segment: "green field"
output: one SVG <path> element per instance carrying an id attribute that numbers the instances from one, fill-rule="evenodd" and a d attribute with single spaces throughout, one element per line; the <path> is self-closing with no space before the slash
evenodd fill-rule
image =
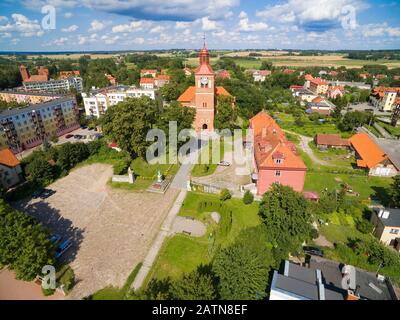
<path id="1" fill-rule="evenodd" d="M 205 212 L 198 212 L 197 208 L 202 201 L 220 201 L 217 195 L 189 192 L 178 215 L 185 216 L 190 216 L 200 220 L 207 224 L 207 231 L 206 235 L 200 238 L 196 238 L 181 234 L 176 235 L 170 238 L 165 242 L 153 267 L 147 279 L 147 282 L 153 278 L 161 279 L 169 276 L 173 278 L 180 277 L 182 273 L 193 271 L 199 264 L 206 264 L 211 261 L 212 255 L 217 247 L 223 247 L 231 243 L 242 229 L 258 225 L 260 222 L 258 214 L 258 203 L 254 203 L 250 205 L 246 205 L 239 199 L 232 199 L 225 202 L 228 206 L 233 208 L 232 226 L 229 234 L 225 237 L 216 239 L 213 247 L 208 237 L 210 232 L 215 233 L 216 228 L 219 228 L 215 224 L 209 223 L 210 219 L 209 213 Z M 210 257 L 209 253 L 209 247 L 214 248 Z"/>

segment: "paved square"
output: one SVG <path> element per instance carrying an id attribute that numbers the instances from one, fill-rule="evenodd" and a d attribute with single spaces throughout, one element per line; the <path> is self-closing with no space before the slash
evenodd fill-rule
<path id="1" fill-rule="evenodd" d="M 73 170 L 68 176 L 57 181 L 47 188 L 56 192 L 45 200 L 39 199 L 33 199 L 16 204 L 19 209 L 35 216 L 55 233 L 59 233 L 65 239 L 69 238 L 73 240 L 73 245 L 63 258 L 70 263 L 75 272 L 77 283 L 70 296 L 72 298 L 81 298 L 93 293 L 97 290 L 109 285 L 122 286 L 130 273 L 137 264 L 143 260 L 163 221 L 178 194 L 178 190 L 171 188 L 164 195 L 142 192 L 132 192 L 110 188 L 107 183 L 112 174 L 112 167 L 104 164 L 95 164 Z"/>

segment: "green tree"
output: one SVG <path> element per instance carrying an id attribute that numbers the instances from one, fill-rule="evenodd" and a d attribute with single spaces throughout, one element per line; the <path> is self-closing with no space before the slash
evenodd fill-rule
<path id="1" fill-rule="evenodd" d="M 249 190 L 248 190 L 247 190 L 244 195 L 243 198 L 243 203 L 247 205 L 251 204 L 252 202 L 253 204 L 254 198 L 253 192 L 252 194 Z"/>
<path id="2" fill-rule="evenodd" d="M 16 272 L 17 278 L 27 281 L 31 281 L 40 273 L 44 265 L 50 265 L 54 264 L 53 251 L 51 244 L 48 239 L 48 233 L 38 221 L 32 217 L 13 209 L 6 204 L 3 199 L 0 199 L 0 265 L 6 266 Z"/>
<path id="3" fill-rule="evenodd" d="M 215 117 L 215 128 L 219 130 L 228 129 L 233 130 L 235 127 L 235 122 L 237 118 L 237 114 L 235 109 L 233 107 L 233 98 L 229 96 L 221 96 L 219 97 L 218 98 L 218 106 L 217 113 Z"/>
<path id="4" fill-rule="evenodd" d="M 174 101 L 163 109 L 159 118 L 157 122 L 157 127 L 161 128 L 167 135 L 169 131 L 169 121 L 177 121 L 177 129 L 178 133 L 184 129 L 191 129 L 195 116 L 195 110 L 192 108 L 182 107 L 179 102 Z"/>
<path id="5" fill-rule="evenodd" d="M 102 121 L 104 134 L 111 140 L 117 142 L 120 148 L 128 152 L 132 158 L 139 156 L 144 158 L 146 154 L 146 150 L 150 143 L 146 141 L 146 136 L 149 130 L 152 129 L 156 122 L 159 111 L 154 101 L 147 97 L 142 97 L 140 98 L 131 98 L 119 103 L 111 108 L 107 109 Z"/>
<path id="6" fill-rule="evenodd" d="M 171 283 L 170 291 L 173 300 L 213 300 L 217 298 L 217 293 L 213 277 L 210 273 L 201 272 L 199 268 L 194 271 L 188 274 L 184 274 L 181 278 Z"/>
<path id="7" fill-rule="evenodd" d="M 43 159 L 44 158 L 37 157 L 27 165 L 26 170 L 26 171 L 28 175 L 28 180 L 33 182 L 42 186 L 45 186 L 49 184 L 53 181 L 54 175 L 53 167 L 49 164 L 47 160 Z"/>
<path id="8" fill-rule="evenodd" d="M 388 191 L 390 200 L 392 206 L 396 207 L 400 207 L 400 176 L 398 175 L 393 178 L 393 181 Z"/>
<path id="9" fill-rule="evenodd" d="M 302 194 L 294 191 L 291 187 L 278 184 L 273 184 L 271 189 L 265 193 L 260 204 L 259 214 L 267 229 L 269 237 L 274 244 L 276 248 L 275 252 L 278 257 L 285 258 L 287 254 L 297 249 L 303 241 L 309 238 L 311 227 L 311 215 L 309 203 Z"/>
<path id="10" fill-rule="evenodd" d="M 267 257 L 267 253 L 266 249 L 262 250 L 254 250 L 253 246 L 246 245 L 245 243 L 235 242 L 235 244 L 219 251 L 216 255 L 213 264 L 213 269 L 219 280 L 219 292 L 221 299 L 228 300 L 249 300 L 262 299 L 265 295 L 268 279 L 268 273 L 271 265 L 266 263 Z"/>
<path id="11" fill-rule="evenodd" d="M 373 114 L 371 113 L 366 112 L 354 111 L 355 112 L 350 112 L 346 113 L 341 122 L 339 125 L 339 129 L 345 131 L 351 131 L 358 127 L 362 126 L 362 125 L 370 123 L 372 124 L 374 119 L 373 118 Z"/>
<path id="12" fill-rule="evenodd" d="M 82 161 L 89 157 L 89 151 L 87 145 L 83 143 L 64 143 L 60 148 L 58 154 L 58 159 L 57 163 L 61 168 L 63 170 L 68 171 Z"/>
<path id="13" fill-rule="evenodd" d="M 232 196 L 229 190 L 228 189 L 224 189 L 222 190 L 221 191 L 220 196 L 220 200 L 223 201 L 224 201 L 228 200 L 232 198 Z"/>

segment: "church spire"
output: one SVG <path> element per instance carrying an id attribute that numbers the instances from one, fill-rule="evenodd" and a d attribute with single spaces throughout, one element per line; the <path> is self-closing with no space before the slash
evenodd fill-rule
<path id="1" fill-rule="evenodd" d="M 199 56 L 200 60 L 200 65 L 205 64 L 209 64 L 209 52 L 206 46 L 206 37 L 204 32 L 203 38 L 204 44 L 203 43 L 203 48 L 200 52 Z"/>

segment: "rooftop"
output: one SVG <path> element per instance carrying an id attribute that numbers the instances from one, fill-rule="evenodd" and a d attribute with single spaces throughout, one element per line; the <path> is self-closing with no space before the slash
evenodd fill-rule
<path id="1" fill-rule="evenodd" d="M 356 162 L 361 167 L 373 168 L 373 167 L 387 159 L 387 157 L 384 151 L 365 133 L 357 133 L 350 138 L 350 142 L 353 147 L 361 158 L 361 159 Z"/>
<path id="2" fill-rule="evenodd" d="M 317 134 L 316 137 L 316 144 L 319 145 L 338 146 L 349 146 L 350 144 L 348 140 L 347 139 L 343 139 L 337 134 Z"/>
<path id="3" fill-rule="evenodd" d="M 20 162 L 10 150 L 10 149 L 7 148 L 5 149 L 0 150 L 0 164 L 9 167 L 15 167 L 19 165 L 20 163 Z"/>
<path id="4" fill-rule="evenodd" d="M 387 218 L 381 217 L 378 216 L 378 211 L 379 213 L 380 208 L 375 208 L 374 211 L 377 215 L 379 219 L 383 224 L 384 226 L 389 227 L 400 227 L 400 209 L 387 208 L 383 210 L 390 212 L 389 213 L 389 215 Z"/>

